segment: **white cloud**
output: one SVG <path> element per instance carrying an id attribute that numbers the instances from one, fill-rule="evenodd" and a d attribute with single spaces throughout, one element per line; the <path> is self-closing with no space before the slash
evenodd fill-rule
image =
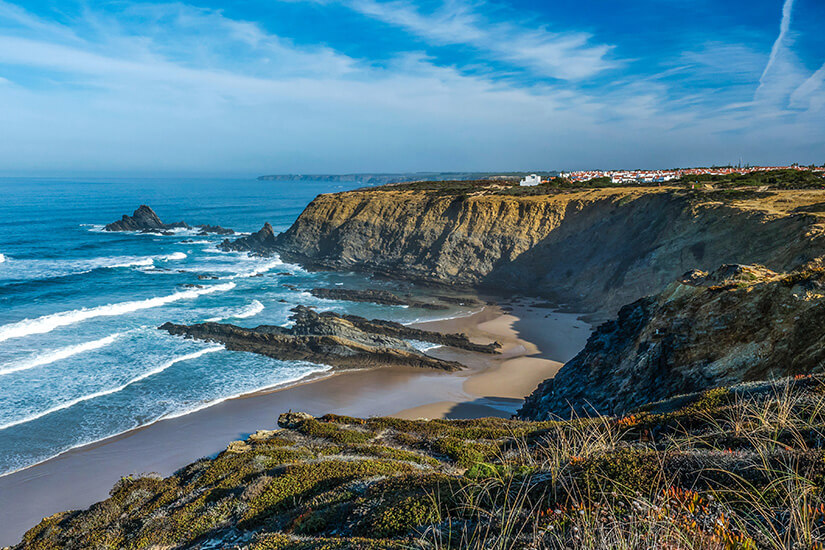
<path id="1" fill-rule="evenodd" d="M 619 64 L 606 58 L 613 47 L 603 44 L 591 44 L 592 36 L 582 32 L 553 32 L 542 26 L 532 26 L 507 22 L 493 22 L 478 12 L 475 4 L 469 4 L 462 0 L 449 0 L 432 13 L 424 14 L 412 3 L 406 0 L 383 2 L 375 0 L 342 0 L 345 4 L 355 11 L 383 22 L 400 27 L 437 45 L 467 45 L 486 53 L 496 59 L 529 69 L 540 75 L 565 80 L 577 80 L 592 77 Z"/>
<path id="2" fill-rule="evenodd" d="M 0 69 L 15 85 L 0 87 L 0 166 L 31 171 L 116 171 L 329 172 L 474 169 L 485 170 L 630 166 L 665 166 L 734 161 L 746 146 L 757 151 L 765 137 L 788 136 L 782 149 L 767 150 L 763 162 L 787 160 L 785 150 L 799 151 L 801 161 L 820 130 L 812 123 L 754 128 L 746 108 L 722 113 L 703 107 L 694 95 L 673 100 L 667 83 L 633 78 L 585 93 L 572 82 L 523 85 L 489 75 L 468 74 L 457 67 L 439 64 L 422 52 L 405 52 L 377 65 L 323 46 L 299 47 L 287 38 L 273 35 L 254 22 L 231 19 L 219 12 L 178 4 L 163 5 L 127 4 L 122 13 L 88 11 L 65 27 L 17 10 L 14 29 L 0 26 Z M 475 14 L 458 10 L 439 27 L 440 36 L 461 36 L 463 40 L 476 39 L 481 25 Z M 749 131 L 747 140 L 731 140 L 722 132 Z M 572 39 L 567 48 L 587 47 L 587 41 Z M 801 87 L 800 100 L 810 96 Z"/>

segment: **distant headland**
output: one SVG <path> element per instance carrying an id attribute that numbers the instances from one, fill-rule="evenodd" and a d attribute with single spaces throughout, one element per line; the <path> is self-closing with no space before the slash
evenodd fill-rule
<path id="1" fill-rule="evenodd" d="M 425 172 L 403 173 L 364 173 L 342 174 L 286 174 L 264 175 L 258 177 L 258 181 L 313 181 L 336 182 L 360 182 L 366 184 L 381 184 L 422 181 L 493 180 L 497 179 L 508 180 L 517 180 L 531 173 L 537 174 L 544 177 L 555 177 L 560 173 L 556 171 L 543 171 L 541 172 Z"/>

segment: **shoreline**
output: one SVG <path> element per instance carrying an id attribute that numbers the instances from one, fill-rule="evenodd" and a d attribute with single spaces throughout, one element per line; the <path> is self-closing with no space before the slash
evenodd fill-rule
<path id="1" fill-rule="evenodd" d="M 468 364 L 468 369 L 451 373 L 399 367 L 388 367 L 311 373 L 304 379 L 230 398 L 178 416 L 160 418 L 146 425 L 65 451 L 43 462 L 0 476 L 0 545 L 14 544 L 42 518 L 64 510 L 84 508 L 107 497 L 109 489 L 124 475 L 155 472 L 165 476 L 202 457 L 219 453 L 233 440 L 243 439 L 256 430 L 274 428 L 279 413 L 297 409 L 318 416 L 331 412 L 351 416 L 395 416 L 403 418 L 468 418 L 486 416 L 509 417 L 538 383 L 549 377 L 582 348 L 591 328 L 577 316 L 506 299 L 501 302 L 512 302 L 513 312 L 503 311 L 499 305 L 488 306 L 467 315 L 417 323 L 411 326 L 446 332 L 464 332 L 479 344 L 497 340 L 502 344 L 501 354 L 491 355 L 440 347 L 427 352 L 431 355 Z"/>

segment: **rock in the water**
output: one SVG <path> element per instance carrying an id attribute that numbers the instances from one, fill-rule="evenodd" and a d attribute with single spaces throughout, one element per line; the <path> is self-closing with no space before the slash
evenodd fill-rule
<path id="1" fill-rule="evenodd" d="M 199 235 L 215 234 L 222 235 L 231 235 L 235 234 L 234 230 L 227 228 L 222 227 L 218 225 L 211 225 L 208 224 L 204 225 L 200 225 L 196 226 L 200 231 Z"/>
<path id="2" fill-rule="evenodd" d="M 362 290 L 335 288 L 315 288 L 310 290 L 311 294 L 317 297 L 325 299 L 372 303 L 383 305 L 404 305 L 411 307 L 433 310 L 445 310 L 449 308 L 446 305 L 422 301 L 407 297 L 399 296 L 391 292 L 384 290 L 376 290 L 372 289 Z"/>
<path id="3" fill-rule="evenodd" d="M 124 214 L 121 220 L 106 225 L 104 229 L 107 231 L 126 231 L 157 232 L 166 235 L 171 235 L 170 230 L 179 228 L 186 229 L 192 229 L 185 221 L 173 223 L 166 223 L 162 222 L 155 212 L 148 205 L 142 205 L 130 216 Z M 206 225 L 199 225 L 195 227 L 200 229 L 200 235 L 205 235 L 211 233 L 226 235 L 234 234 L 234 231 L 220 226 Z"/>
<path id="4" fill-rule="evenodd" d="M 408 366 L 452 371 L 461 369 L 462 365 L 454 361 L 448 361 L 429 356 L 419 351 L 404 340 L 405 336 L 396 329 L 373 326 L 361 318 L 353 320 L 330 313 L 319 314 L 306 307 L 298 306 L 292 310 L 294 325 L 290 328 L 264 325 L 251 329 L 244 328 L 229 324 L 205 323 L 188 326 L 167 323 L 159 328 L 175 335 L 220 343 L 230 350 L 251 352 L 283 360 L 299 360 L 330 365 L 339 368 L 363 368 L 373 366 Z M 471 343 L 462 335 L 453 335 L 457 344 L 465 343 L 468 350 L 477 345 Z M 418 331 L 420 339 L 427 339 L 427 331 Z"/>
<path id="5" fill-rule="evenodd" d="M 270 255 L 275 252 L 275 243 L 276 241 L 274 231 L 269 222 L 266 222 L 261 230 L 248 236 L 239 238 L 233 241 L 226 239 L 219 246 L 220 249 L 227 251 L 243 251 L 252 252 L 259 255 Z"/>
<path id="6" fill-rule="evenodd" d="M 105 231 L 162 231 L 174 228 L 190 228 L 185 222 L 180 222 L 169 224 L 163 223 L 154 211 L 148 205 L 142 205 L 135 211 L 132 216 L 124 215 L 120 221 L 111 223 L 105 226 Z"/>

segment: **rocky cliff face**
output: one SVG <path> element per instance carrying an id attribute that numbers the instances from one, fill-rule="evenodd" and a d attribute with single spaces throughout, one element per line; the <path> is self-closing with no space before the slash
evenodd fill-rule
<path id="1" fill-rule="evenodd" d="M 596 413 L 621 414 L 646 402 L 734 383 L 825 372 L 825 271 L 821 262 L 814 262 L 789 274 L 778 274 L 760 266 L 726 265 L 709 274 L 698 270 L 692 271 L 657 296 L 643 298 L 621 309 L 617 318 L 598 327 L 583 351 L 565 365 L 553 379 L 545 381 L 526 401 L 518 416 L 524 418 L 539 419 Z"/>
<path id="2" fill-rule="evenodd" d="M 318 196 L 287 232 L 275 237 L 272 247 L 288 260 L 320 268 L 364 270 L 423 281 L 484 286 L 508 291 L 525 292 L 576 302 L 578 306 L 611 317 L 623 304 L 662 290 L 669 282 L 691 268 L 711 270 L 724 263 L 759 263 L 784 272 L 825 253 L 822 222 L 824 193 L 820 191 L 734 192 L 694 192 L 670 189 L 594 189 L 535 196 L 513 196 L 486 192 L 452 195 L 429 191 L 388 188 Z"/>

